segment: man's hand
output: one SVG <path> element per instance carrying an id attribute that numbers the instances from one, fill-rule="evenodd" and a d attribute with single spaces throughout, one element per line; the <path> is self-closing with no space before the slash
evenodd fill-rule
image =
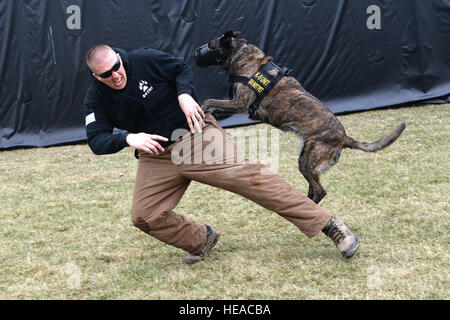
<path id="1" fill-rule="evenodd" d="M 195 128 L 199 133 L 203 127 L 205 127 L 205 124 L 203 120 L 205 116 L 204 112 L 198 104 L 189 94 L 184 93 L 180 95 L 179 94 L 178 99 L 179 103 L 182 110 L 186 116 L 189 127 L 192 133 L 195 133 Z"/>
<path id="2" fill-rule="evenodd" d="M 128 134 L 126 138 L 127 143 L 132 147 L 138 150 L 141 150 L 154 155 L 159 155 L 158 151 L 164 152 L 164 148 L 156 140 L 163 141 L 168 141 L 168 139 L 162 136 L 143 133 L 139 133 L 137 134 Z"/>

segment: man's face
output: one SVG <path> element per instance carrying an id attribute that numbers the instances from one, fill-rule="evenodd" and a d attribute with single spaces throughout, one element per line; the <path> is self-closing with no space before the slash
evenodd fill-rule
<path id="1" fill-rule="evenodd" d="M 98 64 L 94 67 L 92 71 L 94 71 L 93 75 L 96 79 L 105 84 L 111 88 L 117 90 L 123 89 L 126 85 L 127 81 L 127 76 L 123 64 L 121 57 L 118 53 L 111 53 L 102 63 Z M 104 78 L 99 76 L 108 71 L 112 71 L 110 77 Z M 115 71 L 112 70 L 113 66 L 119 61 L 121 66 Z"/>

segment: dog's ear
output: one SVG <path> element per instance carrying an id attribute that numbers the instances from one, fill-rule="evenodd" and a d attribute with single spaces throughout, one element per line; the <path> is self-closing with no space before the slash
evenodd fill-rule
<path id="1" fill-rule="evenodd" d="M 231 40 L 233 36 L 233 31 L 228 31 L 224 33 L 220 39 L 220 46 L 226 48 L 230 48 L 231 46 Z"/>
<path id="2" fill-rule="evenodd" d="M 230 31 L 225 32 L 222 37 L 223 38 L 230 38 L 234 37 L 234 32 L 230 30 Z"/>
<path id="3" fill-rule="evenodd" d="M 232 38 L 236 38 L 239 36 L 240 32 L 228 31 L 224 33 L 220 39 L 220 45 L 227 48 L 231 47 L 231 42 Z"/>
<path id="4" fill-rule="evenodd" d="M 233 38 L 231 37 L 238 38 L 240 34 L 240 31 L 226 31 L 228 32 L 224 33 L 223 37 L 228 38 Z"/>

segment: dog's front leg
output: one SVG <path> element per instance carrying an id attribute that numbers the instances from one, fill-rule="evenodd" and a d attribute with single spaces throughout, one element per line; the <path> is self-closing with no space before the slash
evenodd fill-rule
<path id="1" fill-rule="evenodd" d="M 214 115 L 221 114 L 226 114 L 231 115 L 229 114 L 243 113 L 247 112 L 247 108 L 244 102 L 240 99 L 222 100 L 212 99 L 208 99 L 203 103 L 202 108 L 205 112 L 209 112 Z"/>

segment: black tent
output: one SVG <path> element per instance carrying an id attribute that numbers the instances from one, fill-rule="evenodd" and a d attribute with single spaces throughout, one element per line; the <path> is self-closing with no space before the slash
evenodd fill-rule
<path id="1" fill-rule="evenodd" d="M 130 0 L 126 1 L 90 0 L 0 0 L 0 133 L 0 149 L 21 146 L 46 146 L 83 140 L 85 136 L 82 101 L 90 81 L 84 59 L 87 50 L 96 43 L 103 43 L 129 50 L 139 47 L 154 47 L 185 58 L 195 71 L 196 92 L 200 102 L 207 98 L 227 98 L 227 80 L 225 72 L 218 68 L 200 69 L 195 66 L 191 54 L 193 49 L 225 31 L 231 22 L 241 16 L 245 16 L 239 27 L 241 35 L 273 57 L 275 62 L 291 67 L 294 75 L 306 89 L 326 103 L 334 113 L 376 108 L 436 98 L 447 101 L 450 89 L 450 0 L 444 0 L 223 0 Z M 246 123 L 248 119 L 244 115 L 226 119 L 222 124 L 226 126 Z"/>

